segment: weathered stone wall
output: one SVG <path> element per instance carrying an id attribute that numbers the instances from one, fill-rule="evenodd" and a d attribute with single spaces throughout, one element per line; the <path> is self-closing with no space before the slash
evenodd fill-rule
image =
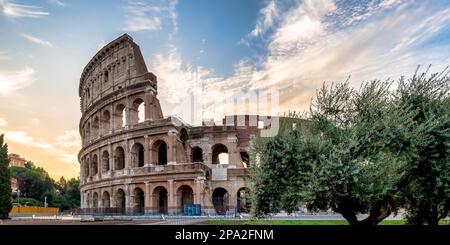
<path id="1" fill-rule="evenodd" d="M 181 212 L 184 204 L 201 204 L 204 212 L 222 212 L 228 210 L 235 210 L 238 204 L 238 191 L 246 186 L 245 179 L 248 175 L 247 164 L 242 154 L 248 154 L 250 139 L 259 132 L 255 125 L 245 125 L 209 126 L 193 127 L 189 125 L 174 123 L 175 118 L 164 118 L 157 95 L 157 77 L 148 71 L 139 48 L 128 35 L 123 35 L 102 48 L 91 60 L 83 71 L 80 81 L 79 93 L 81 101 L 80 133 L 82 137 L 82 148 L 78 155 L 81 173 L 81 207 L 96 210 L 119 208 L 136 212 L 163 212 L 174 213 Z M 228 164 L 217 164 L 220 154 L 228 154 Z"/>

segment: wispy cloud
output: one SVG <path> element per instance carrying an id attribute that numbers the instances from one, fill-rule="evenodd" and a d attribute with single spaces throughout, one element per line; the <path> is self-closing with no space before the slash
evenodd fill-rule
<path id="1" fill-rule="evenodd" d="M 27 67 L 23 69 L 16 71 L 4 71 L 0 70 L 0 95 L 4 95 L 9 93 L 26 87 L 33 83 L 36 80 L 35 75 L 35 71 L 31 68 Z"/>
<path id="2" fill-rule="evenodd" d="M 24 39 L 25 38 L 31 42 L 33 42 L 33 43 L 48 47 L 53 48 L 53 44 L 50 42 L 37 37 L 26 34 L 23 34 Z"/>
<path id="3" fill-rule="evenodd" d="M 265 7 L 260 10 L 260 14 L 261 16 L 257 22 L 255 28 L 251 31 L 250 35 L 255 37 L 260 35 L 274 24 L 275 19 L 278 17 L 278 10 L 277 5 L 275 0 L 271 0 Z"/>
<path id="4" fill-rule="evenodd" d="M 0 118 L 0 126 L 6 126 L 7 125 L 7 121 L 3 118 Z"/>
<path id="5" fill-rule="evenodd" d="M 48 0 L 49 3 L 62 7 L 65 7 L 66 5 L 66 3 L 62 1 L 58 0 Z"/>
<path id="6" fill-rule="evenodd" d="M 50 147 L 50 145 L 42 140 L 37 140 L 30 136 L 25 132 L 21 131 L 6 131 L 5 133 L 5 137 L 6 141 L 11 141 L 22 144 L 28 145 L 39 148 L 46 148 Z"/>
<path id="7" fill-rule="evenodd" d="M 0 61 L 5 60 L 9 60 L 11 59 L 10 55 L 6 52 L 1 52 L 0 50 Z"/>
<path id="8" fill-rule="evenodd" d="M 2 130 L 4 132 L 6 141 L 16 143 L 30 147 L 41 149 L 48 153 L 57 158 L 61 161 L 70 164 L 77 163 L 77 152 L 81 146 L 80 142 L 80 137 L 78 131 L 70 130 L 64 131 L 62 135 L 57 137 L 52 141 L 47 141 L 43 139 L 37 139 L 24 131 Z M 0 119 L 0 126 L 6 126 L 6 120 L 4 125 L 1 124 L 1 117 Z"/>
<path id="9" fill-rule="evenodd" d="M 261 59 L 244 58 L 235 65 L 234 74 L 228 77 L 215 76 L 213 71 L 185 64 L 173 49 L 169 55 L 160 55 L 156 57 L 156 65 L 152 68 L 164 82 L 161 82 L 160 97 L 169 104 L 179 104 L 186 95 L 179 95 L 196 88 L 203 91 L 202 96 L 203 103 L 207 106 L 213 104 L 227 92 L 237 88 L 249 91 L 264 91 L 275 89 L 283 93 L 280 102 L 281 110 L 306 110 L 317 88 L 325 81 L 340 81 L 351 75 L 351 81 L 356 87 L 364 80 L 395 78 L 413 73 L 418 64 L 427 65 L 432 63 L 437 71 L 450 63 L 450 44 L 436 47 L 423 45 L 450 25 L 450 7 L 432 8 L 429 3 L 405 1 L 381 1 L 360 7 L 365 10 L 354 13 L 350 9 L 358 9 L 358 6 L 349 6 L 342 2 L 336 2 L 329 0 L 303 1 L 279 14 L 278 23 L 272 23 L 274 27 L 268 38 L 266 55 Z"/>
<path id="10" fill-rule="evenodd" d="M 166 2 L 158 3 L 143 1 L 129 1 L 125 9 L 127 13 L 126 18 L 123 29 L 126 31 L 130 31 L 134 32 L 141 31 L 151 31 L 158 30 L 163 28 L 163 22 L 166 20 L 170 20 L 174 30 L 174 33 L 176 33 L 178 28 L 177 25 L 176 0 L 171 0 Z"/>
<path id="11" fill-rule="evenodd" d="M 32 5 L 18 4 L 14 3 L 10 3 L 6 0 L 0 0 L 0 6 L 4 15 L 13 18 L 19 18 L 24 17 L 37 18 L 42 17 L 50 15 L 49 14 L 48 12 L 42 10 L 42 7 Z"/>

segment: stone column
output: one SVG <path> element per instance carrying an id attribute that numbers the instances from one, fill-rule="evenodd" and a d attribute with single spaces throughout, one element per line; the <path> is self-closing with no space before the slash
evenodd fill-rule
<path id="1" fill-rule="evenodd" d="M 174 192 L 174 188 L 173 183 L 174 185 L 174 180 L 172 179 L 170 180 L 168 180 L 169 185 L 168 196 L 168 212 L 170 213 L 174 212 L 176 207 L 175 208 Z"/>
<path id="2" fill-rule="evenodd" d="M 169 130 L 168 135 L 168 140 L 167 145 L 168 143 L 167 156 L 168 154 L 167 159 L 169 165 L 172 164 L 176 164 L 176 151 L 177 145 L 176 147 L 177 141 L 176 136 L 177 138 L 177 134 L 176 130 Z"/>
<path id="3" fill-rule="evenodd" d="M 102 164 L 102 160 L 101 151 L 99 147 L 97 150 L 97 168 L 98 174 L 97 174 L 99 179 L 101 179 L 103 168 Z"/>
<path id="4" fill-rule="evenodd" d="M 201 191 L 203 183 L 203 181 L 204 181 L 202 177 L 197 177 L 194 181 L 196 185 L 195 184 L 194 197 L 194 203 L 197 204 L 201 204 Z"/>
<path id="5" fill-rule="evenodd" d="M 108 145 L 109 149 L 109 172 L 112 173 L 114 165 L 114 154 L 112 146 L 112 144 L 110 144 Z"/>
<path id="6" fill-rule="evenodd" d="M 131 107 L 128 96 L 126 99 L 125 107 L 126 105 L 125 111 L 126 115 L 125 116 L 125 129 L 127 129 L 131 126 L 130 122 L 131 116 L 131 110 L 130 105 Z"/>
<path id="7" fill-rule="evenodd" d="M 152 111 L 151 109 L 152 105 L 153 95 L 150 91 L 151 90 L 147 90 L 146 89 L 144 98 L 145 112 L 145 121 L 151 120 L 152 119 L 151 115 Z"/>
<path id="8" fill-rule="evenodd" d="M 149 155 L 150 151 L 149 142 L 149 137 L 148 135 L 144 135 L 144 165 L 145 166 L 151 163 L 150 160 L 150 153 Z"/>
<path id="9" fill-rule="evenodd" d="M 115 113 L 114 106 L 115 105 L 111 104 L 110 109 L 110 132 L 114 132 L 115 126 Z"/>
<path id="10" fill-rule="evenodd" d="M 151 187 L 149 182 L 147 180 L 145 183 L 145 202 L 144 200 L 145 213 L 148 213 L 152 206 L 151 193 Z"/>
<path id="11" fill-rule="evenodd" d="M 81 191 L 80 200 L 81 208 L 85 208 L 85 202 L 84 191 Z"/>
<path id="12" fill-rule="evenodd" d="M 126 190 L 125 197 L 125 206 L 127 210 L 130 210 L 131 205 L 130 204 L 131 193 L 130 192 L 130 188 L 129 184 L 125 184 L 125 192 Z"/>
<path id="13" fill-rule="evenodd" d="M 237 137 L 234 135 L 230 136 L 229 135 L 227 139 L 228 143 L 227 147 L 228 149 L 228 153 L 229 163 L 228 167 L 231 168 L 236 168 L 237 164 L 237 159 L 238 161 L 237 154 L 238 156 L 237 147 Z"/>
<path id="14" fill-rule="evenodd" d="M 110 206 L 111 208 L 115 208 L 116 206 L 116 196 L 112 187 L 109 188 L 110 198 Z"/>

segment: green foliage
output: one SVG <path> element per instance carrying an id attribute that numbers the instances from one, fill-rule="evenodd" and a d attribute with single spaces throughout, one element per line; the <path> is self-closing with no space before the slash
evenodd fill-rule
<path id="1" fill-rule="evenodd" d="M 449 79 L 447 75 L 434 74 L 429 77 L 424 73 L 407 80 L 402 78 L 395 90 L 391 89 L 391 82 L 381 82 L 377 80 L 363 84 L 359 90 L 353 89 L 348 82 L 338 84 L 324 85 L 318 92 L 310 113 L 306 118 L 306 127 L 293 131 L 285 124 L 277 137 L 268 139 L 256 138 L 255 143 L 252 172 L 252 213 L 257 216 L 263 216 L 282 208 L 290 212 L 306 206 L 311 210 L 326 210 L 330 209 L 342 214 L 351 225 L 370 225 L 377 224 L 401 206 L 407 208 L 409 223 L 422 223 L 435 224 L 449 213 L 450 181 L 450 163 L 449 159 L 450 125 Z M 357 215 L 363 213 L 370 214 L 366 219 L 358 220 Z"/>
<path id="2" fill-rule="evenodd" d="M 17 179 L 21 198 L 26 197 L 39 200 L 41 206 L 44 202 L 45 198 L 47 198 L 48 207 L 58 207 L 62 211 L 79 207 L 80 205 L 79 179 L 72 178 L 67 182 L 63 176 L 58 182 L 54 181 L 43 168 L 37 167 L 31 162 L 27 162 L 25 168 L 19 167 L 10 167 L 10 171 L 12 176 Z"/>
<path id="3" fill-rule="evenodd" d="M 8 147 L 4 140 L 4 136 L 3 133 L 0 137 L 0 219 L 5 219 L 9 217 L 9 213 L 12 207 L 12 202 L 11 204 L 12 196 L 10 174 L 8 167 L 9 166 L 8 151 Z"/>
<path id="4" fill-rule="evenodd" d="M 10 167 L 11 176 L 17 179 L 17 183 L 21 194 L 21 196 L 33 198 L 37 200 L 43 200 L 44 194 L 46 192 L 55 192 L 55 184 L 46 171 L 42 168 L 36 168 L 32 163 L 31 167 L 27 167 L 23 168 L 14 166 Z"/>
<path id="5" fill-rule="evenodd" d="M 15 205 L 26 206 L 42 206 L 42 202 L 38 200 L 31 198 L 20 197 L 16 197 L 13 201 L 14 206 Z"/>

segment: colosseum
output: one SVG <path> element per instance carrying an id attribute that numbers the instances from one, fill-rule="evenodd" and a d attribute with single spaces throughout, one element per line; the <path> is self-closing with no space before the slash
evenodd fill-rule
<path id="1" fill-rule="evenodd" d="M 251 140 L 262 128 L 258 122 L 265 123 L 259 116 L 244 116 L 243 126 L 237 123 L 242 116 L 233 115 L 225 118 L 232 118 L 233 124 L 211 125 L 204 123 L 198 126 L 192 126 L 175 117 L 164 117 L 157 95 L 157 76 L 148 71 L 139 47 L 128 34 L 124 34 L 98 51 L 85 67 L 80 78 L 79 91 L 82 116 L 79 123 L 79 129 L 82 140 L 82 148 L 79 153 L 80 173 L 81 209 L 96 212 L 130 213 L 137 214 L 183 214 L 184 208 L 190 204 L 195 204 L 200 207 L 202 214 L 224 214 L 248 211 L 249 203 L 245 196 L 249 162 L 249 153 Z M 249 123 L 256 117 L 258 124 Z"/>

